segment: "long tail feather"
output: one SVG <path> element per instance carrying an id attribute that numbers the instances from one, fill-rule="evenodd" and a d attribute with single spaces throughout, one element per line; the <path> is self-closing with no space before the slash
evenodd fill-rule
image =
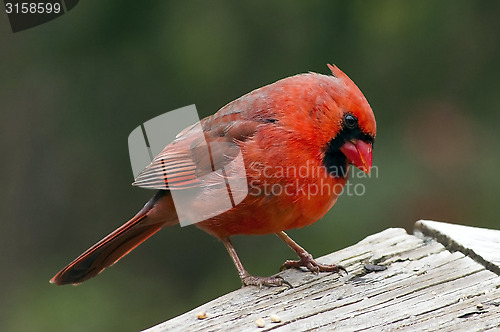
<path id="1" fill-rule="evenodd" d="M 50 282 L 57 285 L 72 284 L 78 284 L 97 275 L 105 269 L 115 263 L 167 224 L 166 220 L 154 220 L 147 215 L 159 200 L 171 199 L 169 191 L 159 191 L 133 218 L 91 247 L 53 277 Z M 175 209 L 173 213 L 176 220 Z"/>

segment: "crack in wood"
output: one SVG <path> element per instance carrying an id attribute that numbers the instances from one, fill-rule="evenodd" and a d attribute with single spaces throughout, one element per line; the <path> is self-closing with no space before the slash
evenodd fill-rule
<path id="1" fill-rule="evenodd" d="M 402 330 L 412 331 L 417 330 L 463 331 L 493 329 L 500 326 L 500 277 L 460 251 L 450 252 L 435 240 L 408 235 L 403 229 L 390 229 L 368 237 L 357 244 L 320 258 L 323 263 L 340 263 L 348 269 L 349 275 L 324 274 L 316 275 L 296 270 L 287 270 L 279 274 L 295 286 L 291 289 L 264 289 L 257 291 L 247 288 L 239 289 L 148 330 L 148 332 L 173 331 L 227 331 L 231 330 L 246 331 L 314 331 L 320 329 L 359 331 Z M 386 266 L 386 270 L 368 273 L 363 266 L 374 263 Z M 196 313 L 204 309 L 210 317 L 198 321 Z M 278 315 L 282 322 L 272 324 L 269 317 L 273 314 Z M 255 322 L 260 317 L 266 323 L 264 328 L 257 328 Z"/>

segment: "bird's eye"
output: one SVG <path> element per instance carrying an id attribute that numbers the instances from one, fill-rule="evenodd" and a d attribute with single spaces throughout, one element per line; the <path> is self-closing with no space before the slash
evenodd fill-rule
<path id="1" fill-rule="evenodd" d="M 345 125 L 349 128 L 352 129 L 356 127 L 357 125 L 357 121 L 356 117 L 350 114 L 347 114 L 344 118 Z"/>

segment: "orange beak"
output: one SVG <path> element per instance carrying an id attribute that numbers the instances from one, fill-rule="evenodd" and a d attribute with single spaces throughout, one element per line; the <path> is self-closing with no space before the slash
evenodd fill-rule
<path id="1" fill-rule="evenodd" d="M 361 170 L 367 174 L 369 174 L 372 166 L 372 145 L 361 140 L 353 140 L 345 143 L 340 149 L 345 156 L 348 162 Z"/>

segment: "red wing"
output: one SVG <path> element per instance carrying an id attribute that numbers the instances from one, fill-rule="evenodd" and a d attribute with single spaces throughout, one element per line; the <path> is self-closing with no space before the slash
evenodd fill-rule
<path id="1" fill-rule="evenodd" d="M 242 111 L 231 110 L 226 107 L 215 114 L 188 128 L 181 132 L 173 142 L 165 147 L 163 151 L 154 158 L 151 164 L 146 167 L 137 177 L 132 185 L 150 189 L 168 189 L 173 190 L 197 187 L 201 185 L 200 178 L 223 167 L 230 162 L 239 154 L 240 150 L 238 143 L 246 140 L 254 134 L 257 126 L 263 123 L 259 121 L 241 119 Z"/>

